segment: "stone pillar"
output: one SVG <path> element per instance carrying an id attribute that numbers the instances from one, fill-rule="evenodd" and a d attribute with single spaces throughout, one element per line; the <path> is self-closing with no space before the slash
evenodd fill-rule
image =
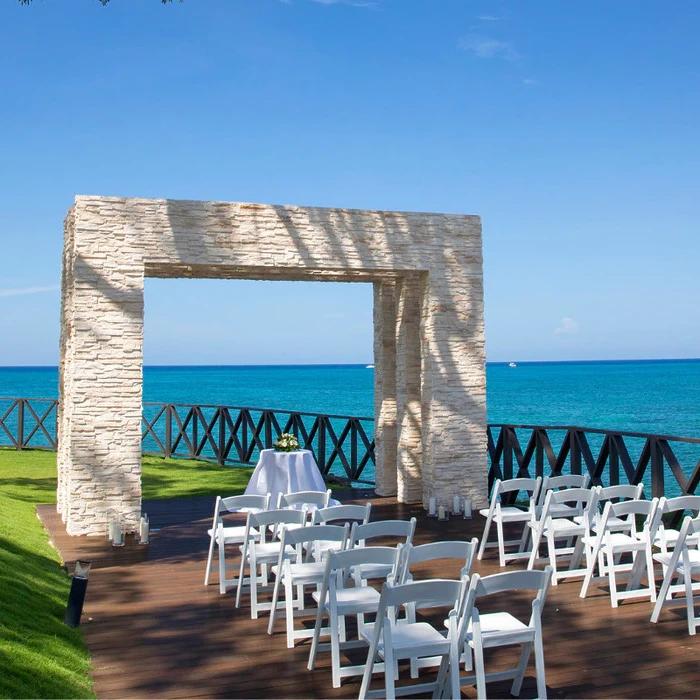
<path id="1" fill-rule="evenodd" d="M 397 500 L 405 503 L 420 502 L 422 494 L 421 470 L 422 462 L 422 419 L 421 396 L 421 344 L 420 340 L 421 312 L 421 284 L 419 275 L 407 275 L 398 281 L 396 287 L 396 392 L 398 433 Z"/>
<path id="2" fill-rule="evenodd" d="M 69 534 L 105 535 L 110 518 L 117 517 L 126 533 L 137 529 L 141 508 L 142 337 L 144 268 L 142 254 L 124 227 L 102 226 L 99 218 L 91 215 L 89 204 L 77 205 L 68 216 L 73 242 L 64 265 L 60 373 L 60 419 L 58 459 L 59 483 L 59 508 Z"/>
<path id="3" fill-rule="evenodd" d="M 374 368 L 375 462 L 375 491 L 382 496 L 394 496 L 397 492 L 397 426 L 396 383 L 396 289 L 393 281 L 374 283 Z"/>
<path id="4" fill-rule="evenodd" d="M 422 335 L 422 393 L 424 426 L 422 459 L 423 499 L 432 491 L 439 503 L 450 504 L 454 495 L 472 498 L 474 508 L 487 505 L 487 478 L 488 474 L 486 418 L 485 358 L 481 256 L 459 260 L 460 267 L 446 270 L 446 275 L 431 275 L 424 292 Z"/>

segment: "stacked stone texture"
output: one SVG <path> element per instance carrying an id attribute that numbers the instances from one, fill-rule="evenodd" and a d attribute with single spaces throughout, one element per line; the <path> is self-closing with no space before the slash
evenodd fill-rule
<path id="1" fill-rule="evenodd" d="M 315 208 L 237 203 L 79 197 L 66 218 L 64 259 L 60 375 L 58 505 L 70 534 L 104 534 L 109 520 L 116 517 L 127 531 L 135 530 L 140 512 L 143 307 L 144 277 L 198 277 L 373 282 L 375 287 L 375 401 L 378 490 L 407 502 L 425 500 L 430 492 L 447 505 L 456 493 L 473 498 L 476 506 L 485 502 L 487 476 L 481 223 L 473 216 Z"/>

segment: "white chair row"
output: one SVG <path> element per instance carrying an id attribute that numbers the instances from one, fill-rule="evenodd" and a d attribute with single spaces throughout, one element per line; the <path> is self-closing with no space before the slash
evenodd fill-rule
<path id="1" fill-rule="evenodd" d="M 220 593 L 225 594 L 228 588 L 237 584 L 237 579 L 228 579 L 225 552 L 226 545 L 241 545 L 245 540 L 246 524 L 227 525 L 223 518 L 228 515 L 252 512 L 256 513 L 269 510 L 271 503 L 271 494 L 263 495 L 242 495 L 225 498 L 216 497 L 212 527 L 207 531 L 210 541 L 204 581 L 204 586 L 208 585 L 212 571 L 216 569 L 218 573 Z M 328 489 L 327 491 L 305 491 L 286 494 L 278 494 L 275 509 L 301 509 L 305 507 L 308 513 L 313 514 L 329 506 L 332 491 Z M 218 559 L 214 560 L 214 549 L 218 549 Z M 259 538 L 259 532 L 253 531 L 254 537 Z M 365 523 L 369 518 L 369 503 Z"/>

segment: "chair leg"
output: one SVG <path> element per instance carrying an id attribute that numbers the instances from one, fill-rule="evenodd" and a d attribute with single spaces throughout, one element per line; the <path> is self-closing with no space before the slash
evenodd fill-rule
<path id="1" fill-rule="evenodd" d="M 206 587 L 209 583 L 210 576 L 213 560 L 213 555 L 215 543 L 215 537 L 214 532 L 210 539 L 210 544 L 209 548 L 206 568 L 205 573 L 204 584 Z"/>
<path id="2" fill-rule="evenodd" d="M 251 619 L 258 619 L 257 587 L 258 579 L 258 566 L 255 558 L 251 557 L 249 564 L 250 574 L 250 589 L 251 611 Z"/>
<path id="3" fill-rule="evenodd" d="M 606 554 L 608 574 L 608 578 L 610 590 L 611 604 L 613 608 L 618 608 L 617 585 L 614 559 L 614 555 L 609 548 Z"/>
<path id="4" fill-rule="evenodd" d="M 241 561 L 239 571 L 239 575 L 237 585 L 237 590 L 235 607 L 240 608 L 242 588 L 244 578 L 245 568 L 247 560 L 247 553 L 244 551 L 241 556 Z M 250 585 L 253 586 L 253 577 L 251 571 L 250 581 Z"/>
<path id="5" fill-rule="evenodd" d="M 650 602 L 655 603 L 656 599 L 656 587 L 653 557 L 650 544 L 645 550 L 646 558 L 647 577 L 650 596 Z"/>
<path id="6" fill-rule="evenodd" d="M 218 555 L 219 563 L 219 582 L 220 594 L 224 594 L 227 592 L 226 577 L 225 548 L 223 542 L 220 542 L 218 547 L 219 551 Z"/>
<path id="7" fill-rule="evenodd" d="M 694 602 L 692 586 L 692 576 L 690 571 L 684 571 L 684 579 L 686 602 L 686 606 L 688 621 L 688 629 L 690 635 L 695 635 L 696 631 L 694 609 Z"/>
<path id="8" fill-rule="evenodd" d="M 580 598 L 586 598 L 588 589 L 590 585 L 597 562 L 599 567 L 599 574 L 602 575 L 604 570 L 600 565 L 601 559 L 601 554 L 600 550 L 594 547 L 589 552 L 587 549 L 587 569 L 580 593 Z"/>
<path id="9" fill-rule="evenodd" d="M 279 598 L 279 592 L 281 584 L 282 573 L 278 571 L 273 591 L 273 596 L 268 627 L 268 634 L 271 635 L 274 633 L 274 626 L 276 615 L 277 605 Z M 285 590 L 285 597 L 286 595 L 286 588 Z"/>
<path id="10" fill-rule="evenodd" d="M 478 698 L 482 699 L 486 699 L 486 688 L 485 671 L 483 654 L 483 650 L 480 645 L 475 645 L 474 652 L 474 663 Z"/>
<path id="11" fill-rule="evenodd" d="M 535 566 L 537 559 L 539 555 L 539 548 L 541 540 L 541 531 L 539 527 L 537 527 L 533 530 L 532 537 L 532 548 L 528 562 L 527 569 L 529 570 L 533 570 Z"/>
<path id="12" fill-rule="evenodd" d="M 501 518 L 497 518 L 496 523 L 498 539 L 499 563 L 500 567 L 505 567 L 505 555 L 504 534 L 503 523 Z"/>
<path id="13" fill-rule="evenodd" d="M 286 622 L 287 648 L 294 648 L 294 604 L 293 595 L 294 587 L 289 581 L 285 580 L 285 600 Z M 272 612 L 274 613 L 274 607 L 277 601 L 274 600 Z M 303 585 L 301 588 L 303 597 Z"/>
<path id="14" fill-rule="evenodd" d="M 445 688 L 448 670 L 450 669 L 450 655 L 444 655 L 441 660 L 435 685 L 433 690 L 432 697 L 434 699 L 441 697 Z M 457 680 L 457 688 L 459 692 L 459 674 Z M 457 698 L 460 696 L 458 695 L 451 694 L 450 697 Z M 453 680 L 451 677 L 450 687 L 453 688 Z"/>
<path id="15" fill-rule="evenodd" d="M 395 700 L 395 686 L 396 664 L 394 658 L 393 648 L 391 644 L 385 644 L 384 651 L 385 673 L 385 696 L 387 700 Z"/>
<path id="16" fill-rule="evenodd" d="M 670 589 L 674 576 L 674 572 L 667 567 L 664 567 L 665 573 L 663 581 L 650 619 L 651 623 L 657 623 L 661 613 L 664 603 L 672 598 Z"/>
<path id="17" fill-rule="evenodd" d="M 487 544 L 488 536 L 490 531 L 492 519 L 491 517 L 487 517 L 487 519 L 481 541 L 477 556 L 477 560 L 482 560 L 483 555 Z"/>
<path id="18" fill-rule="evenodd" d="M 330 616 L 331 653 L 332 673 L 332 683 L 334 688 L 338 688 L 341 686 L 340 667 L 340 657 L 338 619 L 337 615 L 331 611 Z"/>
<path id="19" fill-rule="evenodd" d="M 510 693 L 514 696 L 519 696 L 521 690 L 522 684 L 532 650 L 533 644 L 531 641 L 523 644 L 519 661 L 517 665 L 513 682 Z"/>
<path id="20" fill-rule="evenodd" d="M 541 700 L 546 700 L 547 693 L 543 645 L 541 635 L 537 633 L 534 640 L 534 646 L 536 669 L 536 678 L 538 697 Z"/>
<path id="21" fill-rule="evenodd" d="M 319 600 L 318 604 L 316 620 L 309 657 L 309 660 L 307 666 L 308 670 L 314 670 L 315 660 L 318 648 L 324 613 L 324 604 L 322 600 Z"/>
<path id="22" fill-rule="evenodd" d="M 554 536 L 552 532 L 548 532 L 547 537 L 547 543 L 549 559 L 549 563 L 553 570 L 551 579 L 552 585 L 557 585 L 557 572 L 556 553 L 555 540 Z"/>

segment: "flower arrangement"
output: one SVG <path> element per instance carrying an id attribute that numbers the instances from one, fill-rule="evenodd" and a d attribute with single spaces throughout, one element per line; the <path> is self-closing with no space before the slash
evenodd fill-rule
<path id="1" fill-rule="evenodd" d="M 289 452 L 300 450 L 300 445 L 296 436 L 289 433 L 282 433 L 273 444 L 273 446 L 276 451 Z"/>

